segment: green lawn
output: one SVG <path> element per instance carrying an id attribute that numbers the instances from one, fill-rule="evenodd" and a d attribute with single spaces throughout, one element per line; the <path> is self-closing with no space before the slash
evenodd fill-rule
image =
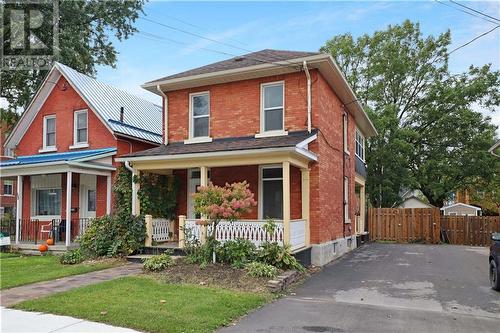
<path id="1" fill-rule="evenodd" d="M 116 266 L 116 264 L 110 263 L 83 264 L 73 265 L 63 265 L 59 263 L 59 258 L 55 256 L 22 256 L 5 253 L 0 256 L 0 289 L 10 288 L 37 282 L 56 279 L 62 277 L 90 272 Z"/>
<path id="2" fill-rule="evenodd" d="M 12 258 L 21 256 L 21 254 L 12 252 L 13 253 L 9 252 L 0 252 L 0 259 Z"/>
<path id="3" fill-rule="evenodd" d="M 38 299 L 23 302 L 15 306 L 15 308 L 70 316 L 125 327 L 151 332 L 211 332 L 216 328 L 227 324 L 251 310 L 269 301 L 271 296 L 265 294 L 237 292 L 225 289 L 217 289 L 192 285 L 170 284 L 160 282 L 148 277 L 126 277 L 64 292 Z"/>

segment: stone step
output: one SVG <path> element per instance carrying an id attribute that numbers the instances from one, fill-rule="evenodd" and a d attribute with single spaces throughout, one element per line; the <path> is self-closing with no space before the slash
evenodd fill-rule
<path id="1" fill-rule="evenodd" d="M 126 259 L 128 262 L 135 263 L 141 263 L 141 264 L 147 259 L 155 256 L 157 255 L 149 254 L 138 254 L 134 255 L 130 255 L 126 257 Z M 182 257 L 183 256 L 173 255 L 172 254 L 172 259 L 175 260 L 176 260 Z"/>

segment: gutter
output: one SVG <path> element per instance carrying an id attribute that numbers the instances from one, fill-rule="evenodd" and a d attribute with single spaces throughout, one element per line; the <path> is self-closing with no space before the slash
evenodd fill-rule
<path id="1" fill-rule="evenodd" d="M 305 59 L 303 62 L 303 67 L 306 74 L 307 80 L 307 120 L 308 132 L 311 133 L 311 114 L 312 110 L 311 101 L 311 77 L 307 66 L 307 62 Z"/>
<path id="2" fill-rule="evenodd" d="M 132 174 L 132 179 L 131 183 L 132 189 L 132 204 L 131 211 L 132 215 L 136 215 L 136 203 L 137 193 L 137 189 L 134 182 L 134 178 L 136 175 L 136 173 L 134 169 L 130 166 L 130 162 L 129 161 L 125 161 L 124 165 Z"/>
<path id="3" fill-rule="evenodd" d="M 155 86 L 157 90 L 163 98 L 163 113 L 164 117 L 163 122 L 164 126 L 163 133 L 163 144 L 167 145 L 168 143 L 168 97 L 161 89 L 159 84 Z"/>

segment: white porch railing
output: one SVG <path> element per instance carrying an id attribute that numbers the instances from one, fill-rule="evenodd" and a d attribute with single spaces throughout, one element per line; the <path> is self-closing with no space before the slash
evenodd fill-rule
<path id="1" fill-rule="evenodd" d="M 269 236 L 263 227 L 266 221 L 262 220 L 240 220 L 232 222 L 223 221 L 218 224 L 216 231 L 216 239 L 224 244 L 225 241 L 238 239 L 240 238 L 249 240 L 257 246 L 260 246 L 264 241 L 278 242 L 279 244 L 283 244 L 284 234 L 282 221 L 276 221 L 276 229 L 273 235 Z M 196 224 L 196 220 L 192 219 L 187 219 L 185 223 L 185 227 L 190 229 L 193 237 L 196 239 L 201 239 L 201 226 Z M 212 231 L 210 224 L 207 228 L 207 234 L 210 235 Z"/>
<path id="2" fill-rule="evenodd" d="M 290 223 L 290 241 L 291 249 L 292 251 L 300 248 L 305 247 L 306 243 L 305 244 L 306 234 L 306 220 L 304 219 L 298 219 L 296 220 L 291 220 Z"/>
<path id="3" fill-rule="evenodd" d="M 154 241 L 159 242 L 166 241 L 170 240 L 171 225 L 171 221 L 165 218 L 153 218 L 152 221 L 152 226 L 153 232 L 152 237 Z"/>

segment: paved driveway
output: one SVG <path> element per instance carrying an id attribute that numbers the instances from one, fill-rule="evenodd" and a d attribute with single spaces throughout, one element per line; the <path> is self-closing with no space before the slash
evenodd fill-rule
<path id="1" fill-rule="evenodd" d="M 488 282 L 487 249 L 460 246 L 426 245 L 370 244 L 349 254 L 329 265 L 308 280 L 292 295 L 266 306 L 244 318 L 234 326 L 222 329 L 221 332 L 430 332 L 434 333 L 453 332 L 500 332 L 500 293 L 490 289 Z"/>

